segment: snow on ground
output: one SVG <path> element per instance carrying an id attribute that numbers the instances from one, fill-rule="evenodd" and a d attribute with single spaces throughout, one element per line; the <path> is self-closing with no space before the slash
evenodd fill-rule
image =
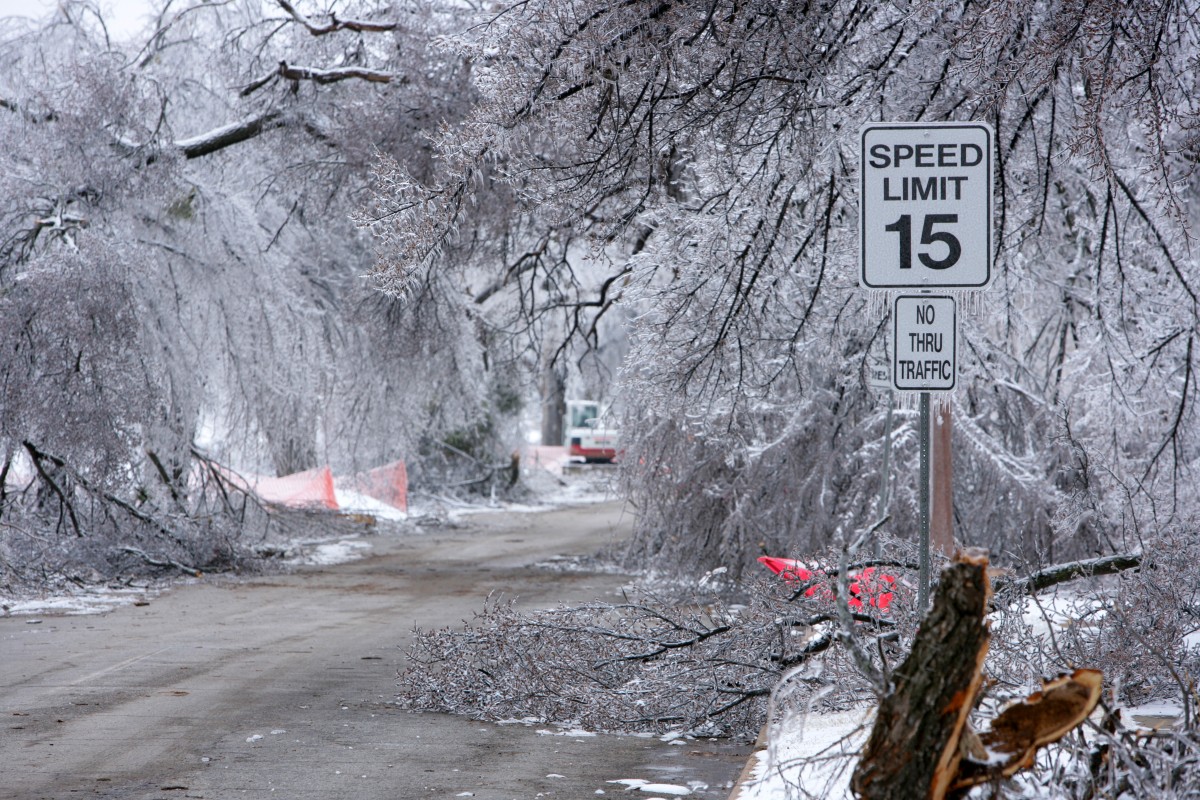
<path id="1" fill-rule="evenodd" d="M 501 510 L 517 513 L 538 513 L 568 506 L 590 505 L 614 501 L 620 499 L 615 490 L 616 473 L 613 467 L 603 465 L 593 466 L 575 465 L 577 470 L 564 475 L 560 470 L 566 461 L 564 456 L 555 473 L 548 464 L 522 467 L 520 488 L 524 491 L 524 499 L 520 501 L 507 501 L 498 496 L 470 501 L 449 496 L 415 492 L 410 495 L 408 519 L 417 522 L 436 520 L 455 522 L 477 514 L 490 513 Z"/>
<path id="2" fill-rule="evenodd" d="M 823 714 L 814 712 L 792 714 L 773 724 L 769 732 L 769 746 L 755 755 L 756 765 L 735 800 L 787 800 L 804 797 L 818 797 L 830 800 L 852 797 L 848 788 L 849 778 L 859 752 L 869 733 L 870 710 L 860 709 Z"/>
<path id="3" fill-rule="evenodd" d="M 1048 638 L 1057 629 L 1090 625 L 1099 621 L 1107 612 L 1102 601 L 1091 592 L 1080 593 L 1073 585 L 1060 585 L 1040 593 L 1034 598 L 1024 598 L 1018 602 L 1023 604 L 1022 615 L 1025 623 L 1031 627 L 1035 634 Z"/>
<path id="4" fill-rule="evenodd" d="M 106 612 L 118 607 L 130 605 L 143 605 L 158 594 L 158 590 L 149 588 L 113 588 L 102 586 L 75 588 L 65 594 L 19 600 L 7 601 L 1 613 L 15 615 L 51 614 L 57 616 L 95 614 Z"/>
<path id="5" fill-rule="evenodd" d="M 326 566 L 350 562 L 365 557 L 371 547 L 370 543 L 358 538 L 338 538 L 330 540 L 319 540 L 300 543 L 301 551 L 298 555 L 285 562 L 292 565 L 303 565 Z"/>
<path id="6" fill-rule="evenodd" d="M 392 505 L 349 489 L 339 488 L 335 485 L 335 495 L 340 511 L 344 513 L 355 514 L 364 514 L 381 519 L 402 521 L 408 518 L 407 513 Z"/>
<path id="7" fill-rule="evenodd" d="M 642 779 L 619 779 L 607 781 L 608 783 L 620 785 L 625 787 L 624 792 L 636 791 L 642 793 L 675 797 L 690 796 L 693 792 L 693 788 L 673 784 L 655 783 Z M 697 784 L 697 788 L 703 784 Z"/>
<path id="8" fill-rule="evenodd" d="M 1132 724 L 1146 730 L 1160 730 L 1172 727 L 1181 721 L 1184 715 L 1184 709 L 1179 701 L 1170 700 L 1150 702 L 1136 706 L 1130 706 L 1122 708 L 1122 719 L 1128 724 Z"/>

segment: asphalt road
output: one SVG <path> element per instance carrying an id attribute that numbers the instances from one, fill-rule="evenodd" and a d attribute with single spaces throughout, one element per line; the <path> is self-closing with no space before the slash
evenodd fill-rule
<path id="1" fill-rule="evenodd" d="M 409 713 L 394 705 L 394 680 L 413 627 L 441 627 L 469 618 L 493 589 L 517 596 L 528 607 L 608 597 L 627 579 L 619 575 L 549 570 L 535 565 L 554 555 L 586 554 L 628 533 L 629 520 L 616 503 L 536 514 L 481 514 L 463 529 L 370 537 L 372 555 L 356 562 L 252 579 L 211 578 L 102 615 L 0 618 L 0 798 L 338 798 L 404 800 L 422 798 L 594 798 L 603 794 L 630 797 L 613 779 L 635 778 L 669 784 L 707 783 L 694 797 L 724 798 L 749 749 L 706 740 L 672 746 L 651 737 L 549 735 L 521 726 L 498 726 L 445 715 Z"/>

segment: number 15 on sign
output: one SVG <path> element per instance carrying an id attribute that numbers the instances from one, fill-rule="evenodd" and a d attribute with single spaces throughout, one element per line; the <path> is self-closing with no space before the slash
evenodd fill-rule
<path id="1" fill-rule="evenodd" d="M 880 123 L 863 127 L 860 193 L 861 283 L 865 288 L 954 288 L 977 289 L 986 287 L 991 281 L 993 140 L 991 128 L 984 123 L 947 123 L 927 124 Z"/>

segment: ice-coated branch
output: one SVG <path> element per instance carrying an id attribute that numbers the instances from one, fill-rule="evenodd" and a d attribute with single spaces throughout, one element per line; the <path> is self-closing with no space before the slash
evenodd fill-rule
<path id="1" fill-rule="evenodd" d="M 166 568 L 172 568 L 189 575 L 201 575 L 200 571 L 195 568 L 168 557 L 155 557 L 136 547 L 130 546 L 121 547 L 121 551 L 137 556 L 151 566 Z"/>
<path id="2" fill-rule="evenodd" d="M 886 682 L 883 672 L 875 666 L 870 656 L 860 645 L 855 635 L 854 616 L 850 610 L 849 603 L 850 562 L 870 536 L 875 533 L 887 523 L 890 517 L 885 516 L 869 527 L 862 530 L 843 550 L 840 557 L 837 581 L 838 588 L 836 602 L 840 629 L 838 634 L 839 638 L 846 646 L 859 670 L 881 696 L 886 690 Z"/>
<path id="3" fill-rule="evenodd" d="M 254 138 L 270 127 L 282 125 L 282 113 L 277 110 L 269 110 L 217 128 L 193 137 L 176 141 L 175 146 L 181 150 L 186 158 L 193 159 L 209 155 L 225 148 Z"/>
<path id="4" fill-rule="evenodd" d="M 1114 555 L 1059 564 L 1037 571 L 1024 578 L 1018 579 L 999 578 L 993 581 L 993 587 L 996 592 L 1012 589 L 1022 592 L 1035 593 L 1055 585 L 1080 578 L 1093 577 L 1115 574 L 1142 566 L 1142 558 L 1141 554 L 1119 554 Z"/>
<path id="5" fill-rule="evenodd" d="M 327 84 L 352 79 L 358 79 L 376 83 L 390 83 L 394 76 L 390 73 L 382 71 L 358 67 L 345 67 L 325 69 L 314 67 L 290 65 L 285 61 L 280 61 L 279 73 L 283 78 L 291 80 L 306 80 L 321 84 Z"/>
<path id="6" fill-rule="evenodd" d="M 319 26 L 297 10 L 289 0 L 277 0 L 279 6 L 285 11 L 297 22 L 303 26 L 314 36 L 326 35 L 341 30 L 352 30 L 358 32 L 389 32 L 399 27 L 397 22 L 376 22 L 352 19 L 346 20 L 340 19 L 333 13 L 329 14 L 330 22 Z"/>

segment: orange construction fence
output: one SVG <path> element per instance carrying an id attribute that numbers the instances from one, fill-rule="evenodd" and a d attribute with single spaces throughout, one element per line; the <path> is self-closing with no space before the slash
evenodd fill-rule
<path id="1" fill-rule="evenodd" d="M 349 483 L 354 490 L 392 506 L 407 513 L 407 498 L 408 478 L 405 462 L 397 461 L 367 471 L 355 474 Z"/>
<path id="2" fill-rule="evenodd" d="M 334 490 L 333 476 L 329 465 L 318 468 L 282 477 L 272 477 L 254 476 L 247 478 L 251 489 L 265 501 L 282 505 L 305 507 L 321 507 L 332 510 L 339 508 Z"/>

